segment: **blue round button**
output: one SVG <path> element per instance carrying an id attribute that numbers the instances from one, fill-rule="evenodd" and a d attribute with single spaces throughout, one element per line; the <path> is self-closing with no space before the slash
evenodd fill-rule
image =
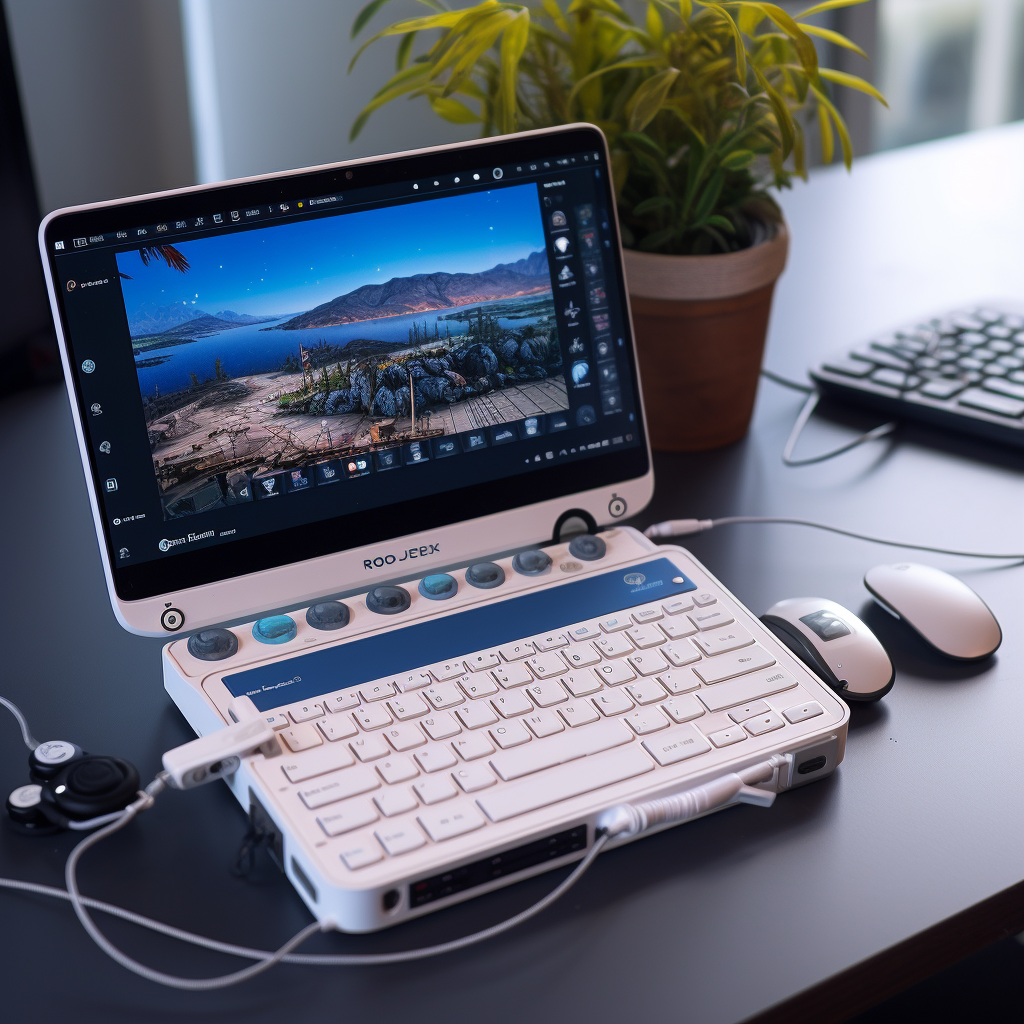
<path id="1" fill-rule="evenodd" d="M 286 615 L 280 615 L 262 618 L 255 623 L 252 630 L 252 635 L 257 641 L 267 644 L 283 644 L 293 639 L 297 632 L 297 625 L 291 617 Z"/>
<path id="2" fill-rule="evenodd" d="M 536 576 L 545 573 L 553 562 L 550 557 L 545 551 L 535 549 L 520 552 L 514 556 L 512 565 L 515 571 L 520 574 L 530 576 Z"/>
<path id="3" fill-rule="evenodd" d="M 435 574 L 423 578 L 418 585 L 419 593 L 424 597 L 431 600 L 446 600 L 456 595 L 458 588 L 457 580 L 448 574 Z"/>
<path id="4" fill-rule="evenodd" d="M 572 538 L 569 545 L 569 553 L 574 557 L 586 561 L 602 559 L 606 553 L 606 544 L 602 538 L 589 534 L 581 534 Z"/>
<path id="5" fill-rule="evenodd" d="M 395 586 L 380 586 L 369 591 L 366 596 L 366 605 L 369 610 L 376 613 L 389 615 L 401 613 L 411 605 L 411 596 L 404 588 Z"/>
<path id="6" fill-rule="evenodd" d="M 465 577 L 467 582 L 474 587 L 482 589 L 491 589 L 500 586 L 505 580 L 505 573 L 501 566 L 492 562 L 481 562 L 470 566 L 466 571 Z"/>

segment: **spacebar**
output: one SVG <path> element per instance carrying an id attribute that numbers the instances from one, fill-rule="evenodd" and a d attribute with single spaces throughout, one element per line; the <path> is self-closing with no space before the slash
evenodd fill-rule
<path id="1" fill-rule="evenodd" d="M 500 787 L 478 798 L 477 803 L 494 823 L 640 775 L 653 769 L 654 765 L 635 745 L 587 757 L 556 767 L 524 780 Z"/>

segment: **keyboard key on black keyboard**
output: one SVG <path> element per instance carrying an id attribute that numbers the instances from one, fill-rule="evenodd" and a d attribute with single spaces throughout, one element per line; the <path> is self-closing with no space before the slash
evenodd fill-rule
<path id="1" fill-rule="evenodd" d="M 919 389 L 921 394 L 938 399 L 947 399 L 961 392 L 967 386 L 962 380 L 945 378 L 932 380 Z"/>
<path id="2" fill-rule="evenodd" d="M 883 368 L 875 371 L 871 374 L 871 380 L 884 385 L 906 390 L 912 389 L 921 383 L 921 378 L 895 369 Z"/>
<path id="3" fill-rule="evenodd" d="M 1010 418 L 1018 418 L 1024 415 L 1024 402 L 981 390 L 972 388 L 961 395 L 958 400 L 959 404 Z"/>
<path id="4" fill-rule="evenodd" d="M 849 359 L 840 359 L 824 364 L 825 368 L 831 372 L 838 373 L 857 378 L 864 377 L 871 373 L 873 368 L 872 364 L 861 360 Z"/>
<path id="5" fill-rule="evenodd" d="M 1024 400 L 1024 384 L 1014 383 L 999 378 L 991 379 L 986 381 L 983 386 L 986 390 L 1020 400 Z"/>

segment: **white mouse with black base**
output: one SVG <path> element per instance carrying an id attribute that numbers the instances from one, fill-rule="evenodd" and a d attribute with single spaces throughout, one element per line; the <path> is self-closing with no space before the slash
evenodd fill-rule
<path id="1" fill-rule="evenodd" d="M 895 671 L 887 652 L 874 634 L 856 615 L 837 603 L 826 599 L 812 597 L 787 599 L 776 603 L 761 618 L 768 628 L 847 701 L 876 701 L 889 692 L 895 682 Z"/>
<path id="2" fill-rule="evenodd" d="M 864 581 L 866 588 L 883 608 L 912 627 L 924 640 L 945 656 L 957 660 L 973 661 L 987 658 L 1000 646 L 1002 634 L 997 620 L 979 595 L 959 579 L 934 567 L 914 563 L 902 562 L 897 564 L 876 566 L 865 574 Z"/>

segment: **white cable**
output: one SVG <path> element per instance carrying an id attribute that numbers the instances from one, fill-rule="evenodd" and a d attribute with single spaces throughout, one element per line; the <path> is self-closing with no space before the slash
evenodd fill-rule
<path id="1" fill-rule="evenodd" d="M 21 729 L 23 741 L 30 751 L 34 751 L 39 746 L 39 742 L 33 737 L 26 718 L 19 708 L 12 701 L 0 696 L 0 703 L 10 711 L 16 719 Z"/>
<path id="2" fill-rule="evenodd" d="M 687 535 L 707 531 L 719 526 L 745 524 L 778 524 L 803 526 L 822 530 L 853 538 L 883 545 L 963 557 L 1015 561 L 1024 560 L 1024 554 L 1015 553 L 999 554 L 949 549 L 881 538 L 813 521 L 787 517 L 734 516 L 714 519 L 689 519 L 669 520 L 651 525 L 643 533 L 650 539 Z"/>

